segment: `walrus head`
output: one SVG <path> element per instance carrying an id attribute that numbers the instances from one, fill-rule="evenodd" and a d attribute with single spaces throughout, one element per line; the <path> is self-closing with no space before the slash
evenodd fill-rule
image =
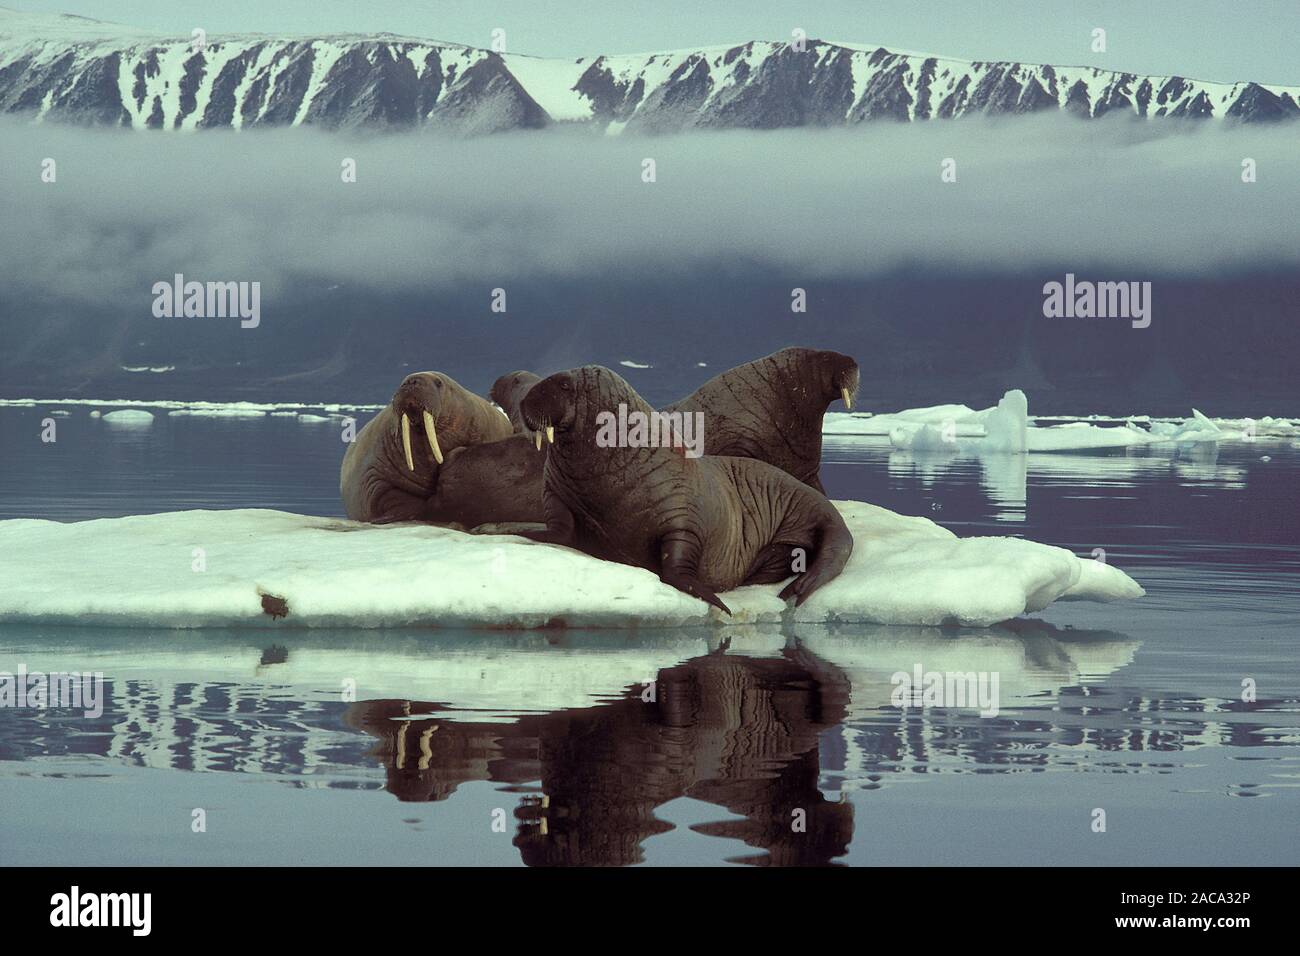
<path id="1" fill-rule="evenodd" d="M 518 370 L 499 377 L 494 383 L 488 396 L 505 412 L 517 430 L 523 427 L 519 411 L 523 399 L 532 386 L 541 380 L 539 376 L 527 370 Z"/>
<path id="2" fill-rule="evenodd" d="M 631 409 L 654 413 L 623 378 L 608 368 L 592 365 L 556 373 L 531 386 L 519 409 L 524 428 L 533 433 L 536 446 L 541 449 L 543 435 L 548 443 L 555 443 L 557 434 L 563 436 L 582 429 L 594 433 L 599 413 L 615 411 L 622 402 Z"/>
<path id="3" fill-rule="evenodd" d="M 443 408 L 443 393 L 447 386 L 446 377 L 434 372 L 418 372 L 407 376 L 398 387 L 390 404 L 395 419 L 406 466 L 409 471 L 415 471 L 415 456 L 412 433 L 421 447 L 426 445 L 435 462 L 440 466 L 445 458 L 440 445 L 437 426 L 439 415 Z"/>
<path id="4" fill-rule="evenodd" d="M 431 466 L 434 470 L 443 463 L 445 455 L 462 446 L 505 438 L 511 433 L 511 427 L 504 415 L 479 396 L 471 392 L 443 373 L 426 371 L 408 375 L 399 386 L 389 406 L 396 431 L 395 444 L 400 450 L 399 461 L 409 473 L 424 472 Z"/>
<path id="5" fill-rule="evenodd" d="M 824 394 L 828 403 L 839 399 L 844 402 L 846 410 L 851 410 L 859 388 L 860 380 L 860 372 L 857 362 L 850 356 L 831 351 L 818 351 L 813 353 L 814 361 L 822 369 L 828 384 Z"/>

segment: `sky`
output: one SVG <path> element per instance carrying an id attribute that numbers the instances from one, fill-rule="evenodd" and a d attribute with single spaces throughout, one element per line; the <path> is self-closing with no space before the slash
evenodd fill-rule
<path id="1" fill-rule="evenodd" d="M 1248 80 L 1300 86 L 1296 39 L 1300 34 L 1300 0 L 872 0 L 823 0 L 805 5 L 776 0 L 655 0 L 649 3 L 586 0 L 326 0 L 52 0 L 3 0 L 0 5 L 29 12 L 69 13 L 187 36 L 196 26 L 213 33 L 238 32 L 293 33 L 388 32 L 489 47 L 494 29 L 504 29 L 509 52 L 559 57 L 668 50 L 760 39 L 788 39 L 796 26 L 815 38 L 873 44 L 969 59 L 1021 60 L 1228 81 Z M 1107 52 L 1092 52 L 1092 30 L 1106 29 Z"/>

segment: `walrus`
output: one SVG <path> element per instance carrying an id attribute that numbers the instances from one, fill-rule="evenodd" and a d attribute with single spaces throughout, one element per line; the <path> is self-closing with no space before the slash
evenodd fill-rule
<path id="1" fill-rule="evenodd" d="M 486 443 L 463 446 L 449 453 L 439 472 L 436 486 L 427 501 L 421 519 L 436 524 L 457 524 L 469 531 L 483 525 L 482 531 L 505 533 L 516 529 L 503 527 L 515 523 L 540 524 L 545 520 L 542 505 L 543 473 L 545 457 L 536 446 L 536 435 L 517 433 L 506 438 Z"/>
<path id="2" fill-rule="evenodd" d="M 840 353 L 791 346 L 717 375 L 688 396 L 662 409 L 666 412 L 704 412 L 705 455 L 753 458 L 771 464 L 824 494 L 819 475 L 821 459 L 823 417 L 831 401 L 842 400 L 850 411 L 858 390 L 860 375 L 856 360 Z"/>
<path id="3" fill-rule="evenodd" d="M 418 372 L 405 377 L 390 403 L 360 430 L 344 455 L 340 475 L 340 491 L 349 519 L 379 523 L 422 519 L 437 480 L 446 455 L 463 446 L 506 438 L 513 433 L 508 417 L 486 400 L 464 388 L 447 375 L 437 372 Z"/>
<path id="4" fill-rule="evenodd" d="M 715 376 L 690 395 L 664 408 L 665 412 L 703 412 L 704 454 L 753 458 L 774 465 L 824 494 L 819 477 L 823 415 L 831 402 L 841 398 L 850 410 L 859 386 L 859 369 L 854 359 L 837 352 L 790 347 Z M 460 523 L 469 529 L 481 524 L 542 523 L 542 462 L 531 458 L 524 442 L 479 447 L 445 467 L 438 492 L 429 504 L 427 521 Z M 518 410 L 524 396 L 541 377 L 521 369 L 497 378 L 489 395 L 508 414 L 517 431 L 523 426 Z"/>
<path id="5" fill-rule="evenodd" d="M 552 375 L 531 387 L 520 408 L 525 427 L 549 441 L 544 472 L 544 530 L 521 532 L 528 539 L 572 546 L 594 556 L 654 571 L 668 584 L 730 614 L 716 594 L 746 584 L 774 583 L 790 577 L 801 555 L 808 564 L 779 594 L 783 600 L 793 597 L 797 606 L 840 573 L 852 552 L 853 540 L 840 514 L 823 495 L 766 462 L 730 456 L 689 457 L 681 446 L 621 447 L 611 439 L 610 417 L 640 412 L 643 421 L 663 421 L 623 378 L 604 366 L 587 366 Z"/>
<path id="6" fill-rule="evenodd" d="M 519 413 L 519 406 L 527 392 L 536 382 L 540 381 L 540 376 L 525 370 L 518 370 L 499 377 L 490 389 L 489 396 L 506 414 L 514 426 L 516 432 L 523 430 Z"/>

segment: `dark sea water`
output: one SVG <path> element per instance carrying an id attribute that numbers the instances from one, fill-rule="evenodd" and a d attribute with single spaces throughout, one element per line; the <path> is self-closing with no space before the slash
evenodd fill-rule
<path id="1" fill-rule="evenodd" d="M 1020 535 L 1088 555 L 1098 548 L 1147 588 L 1147 597 L 1124 604 L 1057 603 L 1042 613 L 989 629 L 814 626 L 621 632 L 168 631 L 0 625 L 0 671 L 103 671 L 108 698 L 101 717 L 68 710 L 0 708 L 0 843 L 5 863 L 530 864 L 1295 864 L 1300 858 L 1300 452 L 1290 440 L 1084 454 L 936 458 L 892 451 L 884 438 L 828 438 L 822 475 L 829 493 L 929 517 L 961 534 Z M 122 427 L 89 416 L 90 405 L 0 408 L 0 516 L 71 520 L 180 509 L 258 507 L 339 516 L 337 474 L 344 448 L 338 419 L 156 417 L 149 427 Z M 996 671 L 1001 675 L 1001 711 L 986 718 L 969 708 L 894 708 L 889 677 L 918 663 L 935 670 Z M 40 442 L 41 420 L 58 407 L 58 442 Z M 357 699 L 341 700 L 339 675 L 355 680 Z M 1243 701 L 1243 681 L 1254 682 L 1255 700 Z"/>

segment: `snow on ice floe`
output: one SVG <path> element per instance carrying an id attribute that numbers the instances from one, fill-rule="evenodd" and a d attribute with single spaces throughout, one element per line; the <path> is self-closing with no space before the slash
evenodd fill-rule
<path id="1" fill-rule="evenodd" d="M 275 622 L 262 609 L 263 594 L 285 599 L 289 613 L 277 626 L 324 627 L 464 626 L 477 628 L 586 627 L 656 627 L 783 622 L 985 626 L 1040 610 L 1059 599 L 1110 601 L 1140 597 L 1144 590 L 1123 571 L 1055 547 L 1008 537 L 962 538 L 922 517 L 906 517 L 863 502 L 837 502 L 857 542 L 845 572 L 796 610 L 776 598 L 781 585 L 743 587 L 723 596 L 735 614 L 731 619 L 662 583 L 648 571 L 594 559 L 576 551 L 508 536 L 478 536 L 422 525 L 379 526 L 265 510 L 192 511 L 67 523 L 23 518 L 0 522 L 0 621 L 169 627 L 270 626 Z"/>

